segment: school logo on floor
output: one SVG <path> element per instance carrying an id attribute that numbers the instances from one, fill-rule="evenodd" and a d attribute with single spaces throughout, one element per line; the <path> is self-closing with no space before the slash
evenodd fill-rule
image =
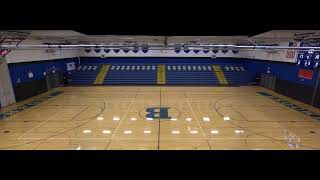
<path id="1" fill-rule="evenodd" d="M 150 107 L 143 110 L 139 113 L 141 117 L 146 119 L 147 120 L 167 120 L 174 119 L 179 117 L 181 113 L 178 109 L 171 107 Z"/>

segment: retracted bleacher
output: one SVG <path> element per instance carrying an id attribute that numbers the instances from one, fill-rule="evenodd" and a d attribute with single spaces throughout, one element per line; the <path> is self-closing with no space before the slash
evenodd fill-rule
<path id="1" fill-rule="evenodd" d="M 168 85 L 183 85 L 187 84 L 188 85 L 219 85 L 219 82 L 217 78 L 214 73 L 210 64 L 205 65 L 201 64 L 193 64 L 189 65 L 181 64 L 171 64 L 166 66 L 166 80 Z"/>
<path id="2" fill-rule="evenodd" d="M 245 65 L 236 63 L 204 64 L 199 64 L 191 63 L 187 64 L 179 63 L 168 63 L 164 65 L 165 85 L 198 85 L 217 86 L 221 85 L 213 66 L 219 66 L 221 70 L 220 73 L 223 73 L 225 78 L 228 82 L 228 85 L 247 85 L 250 80 L 247 67 Z M 146 64 L 130 63 L 110 63 L 108 71 L 100 85 L 157 85 L 157 76 L 159 64 L 152 63 Z M 71 77 L 72 78 L 71 85 L 93 85 L 103 65 L 102 63 L 92 64 L 82 64 L 76 68 Z"/>
<path id="3" fill-rule="evenodd" d="M 250 83 L 250 79 L 247 68 L 244 66 L 243 65 L 226 63 L 227 64 L 219 64 L 225 76 L 229 83 L 229 85 L 247 85 Z"/>
<path id="4" fill-rule="evenodd" d="M 155 64 L 112 64 L 111 63 L 109 72 L 105 79 L 102 85 L 151 85 L 155 85 L 157 81 L 157 65 Z"/>
<path id="5" fill-rule="evenodd" d="M 81 65 L 76 67 L 76 70 L 72 73 L 71 78 L 71 85 L 93 85 L 93 83 L 95 80 L 102 66 L 102 64 L 83 64 Z"/>

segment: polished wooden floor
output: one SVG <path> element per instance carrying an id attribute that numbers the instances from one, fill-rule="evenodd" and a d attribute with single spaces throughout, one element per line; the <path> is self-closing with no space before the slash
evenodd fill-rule
<path id="1" fill-rule="evenodd" d="M 261 87 L 150 87 L 146 86 L 114 87 L 99 87 L 63 87 L 0 110 L 5 112 L 57 90 L 64 92 L 62 94 L 0 121 L 0 149 L 17 150 L 132 150 L 174 150 L 178 149 L 187 150 L 221 150 L 225 149 L 248 150 L 270 149 L 281 150 L 310 149 L 320 149 L 320 122 L 300 112 L 295 111 L 256 93 L 260 91 L 267 92 L 318 113 L 319 109 L 314 108 L 289 98 L 280 95 Z M 146 118 L 146 108 L 168 108 L 169 119 L 152 119 Z"/>

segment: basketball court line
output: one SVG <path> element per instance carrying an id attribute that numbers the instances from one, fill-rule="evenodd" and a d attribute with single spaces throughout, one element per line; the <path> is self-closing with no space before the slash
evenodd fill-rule
<path id="1" fill-rule="evenodd" d="M 120 127 L 120 126 L 124 120 L 126 116 L 130 110 L 134 103 L 138 94 L 139 94 L 139 91 L 137 91 L 135 96 L 129 106 L 123 117 L 120 121 L 117 127 L 109 141 L 105 148 L 106 151 L 109 146 L 112 140 Z"/>
<path id="2" fill-rule="evenodd" d="M 256 139 L 257 140 L 266 140 L 270 138 L 260 137 L 262 138 L 255 138 L 235 137 L 229 137 L 222 138 L 216 137 L 208 138 L 204 136 L 204 138 L 173 138 L 179 141 L 188 140 L 188 139 L 193 140 L 211 139 L 213 140 L 217 139 L 226 140 L 246 140 L 244 139 L 252 140 Z M 112 140 L 109 138 L 77 138 L 75 137 L 70 139 L 77 140 L 102 140 Z M 150 140 L 150 138 L 136 138 L 132 137 L 134 138 L 119 138 L 119 140 L 133 140 L 137 139 L 144 140 Z M 186 98 L 187 102 L 189 107 L 191 106 L 191 110 L 193 111 L 193 115 L 194 115 L 197 121 L 198 124 L 199 122 L 199 121 L 195 115 L 195 114 L 190 102 L 189 98 Z M 52 140 L 50 139 L 57 140 L 67 140 L 71 138 L 56 138 L 52 137 L 54 138 L 49 138 L 46 140 Z M 135 101 L 136 103 L 137 95 L 132 101 L 133 104 L 129 106 L 129 110 L 131 109 L 134 103 Z M 301 140 L 315 140 L 315 138 L 303 138 L 302 136 Z M 30 139 L 37 140 L 40 138 L 33 138 L 23 137 L 20 139 Z M 171 138 L 162 138 L 160 139 L 167 140 L 173 140 L 172 136 Z M 282 137 L 278 139 L 281 140 L 285 141 L 288 139 Z M 295 123 L 302 123 L 309 122 L 311 121 L 307 121 L 299 122 L 299 121 Z M 101 100 L 103 98 L 95 98 L 96 101 L 94 102 L 99 102 L 96 100 L 100 99 Z M 266 121 L 269 122 L 281 122 L 279 121 Z M 200 124 L 199 126 L 202 131 L 202 127 Z M 7 138 L 10 139 L 18 139 L 16 138 Z M 286 122 L 291 122 L 289 121 L 283 121 Z M 240 103 L 241 107 L 243 106 Z M 161 89 L 160 87 L 160 90 L 162 93 Z M 37 106 L 41 106 L 43 105 L 39 105 Z M 55 121 L 51 121 L 49 122 L 53 122 Z M 182 91 L 179 92 L 182 93 Z M 280 103 L 279 106 L 281 106 Z M 116 133 L 112 134 L 115 135 L 115 134 Z M 117 98 L 118 94 L 116 97 Z M 117 102 L 119 101 L 114 101 Z M 7 121 L 10 122 L 12 121 Z M 120 123 L 119 126 L 120 128 Z M 186 93 L 185 96 L 186 97 Z"/>
<path id="3" fill-rule="evenodd" d="M 54 117 L 58 114 L 57 113 L 64 111 L 66 109 L 62 109 L 60 110 L 50 117 L 50 118 L 43 122 L 37 125 L 30 130 L 24 134 L 18 137 L 17 139 L 20 139 L 34 130 L 40 127 L 44 124 L 49 121 Z"/>
<path id="4" fill-rule="evenodd" d="M 160 118 L 159 116 L 158 123 L 158 140 L 157 149 L 160 150 L 160 133 L 161 135 L 160 129 L 161 123 L 160 122 Z M 159 92 L 160 96 L 160 100 L 159 98 L 160 102 L 160 109 L 162 105 L 162 103 L 161 105 L 162 95 L 161 86 L 160 88 L 160 94 Z"/>
<path id="5" fill-rule="evenodd" d="M 187 101 L 188 105 L 190 108 L 192 113 L 195 118 L 200 129 L 204 138 L 206 140 L 208 147 L 209 145 L 210 150 L 212 150 L 210 143 L 209 143 L 203 130 L 195 113 L 194 112 L 194 111 L 185 93 L 184 94 L 185 98 Z"/>
<path id="6" fill-rule="evenodd" d="M 248 138 L 244 137 L 238 138 L 218 138 L 220 137 L 214 138 L 202 138 L 198 137 L 200 138 L 175 138 L 175 140 L 192 140 L 209 139 L 213 139 L 230 140 L 243 140 L 247 139 L 252 140 L 272 140 L 268 138 Z M 46 140 L 70 140 L 68 139 L 77 140 L 110 140 L 113 138 L 75 138 L 71 137 L 69 138 L 49 138 Z M 116 139 L 123 140 L 149 140 L 153 138 L 140 138 L 134 137 L 132 138 L 118 138 Z M 21 140 L 37 140 L 40 138 L 35 138 L 29 137 L 31 138 L 21 138 Z M 173 139 L 169 137 L 167 138 L 162 138 L 160 139 L 167 140 L 171 140 Z M 276 139 L 283 140 L 287 140 L 287 138 L 278 138 Z M 308 140 L 313 138 L 303 138 L 301 139 Z M 14 140 L 18 138 L 7 138 L 9 139 L 13 139 Z"/>
<path id="7" fill-rule="evenodd" d="M 230 122 L 228 122 L 240 128 L 248 131 L 254 133 L 250 135 L 253 135 L 254 134 L 262 136 L 268 139 L 280 142 L 287 144 L 287 138 L 276 138 L 269 136 L 266 135 L 262 133 L 258 132 L 254 130 L 254 131 L 248 128 L 249 127 L 244 127 L 234 123 Z M 314 149 L 312 150 L 317 150 L 317 148 L 306 146 L 305 146 L 301 144 L 299 146 L 303 148 Z M 219 116 L 222 116 L 217 110 L 216 108 L 217 113 L 221 115 Z M 247 137 L 245 137 L 245 141 L 247 141 Z M 286 140 L 284 141 L 281 140 Z"/>

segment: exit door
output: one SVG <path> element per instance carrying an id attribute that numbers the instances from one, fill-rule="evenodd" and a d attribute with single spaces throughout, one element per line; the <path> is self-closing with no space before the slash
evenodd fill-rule
<path id="1" fill-rule="evenodd" d="M 50 72 L 46 74 L 46 78 L 47 86 L 48 90 L 53 88 L 60 87 L 63 83 L 63 73 L 60 71 L 56 71 L 54 72 Z"/>
<path id="2" fill-rule="evenodd" d="M 274 76 L 266 74 L 261 74 L 260 82 L 260 86 L 273 90 L 275 90 L 276 80 L 276 76 Z"/>

